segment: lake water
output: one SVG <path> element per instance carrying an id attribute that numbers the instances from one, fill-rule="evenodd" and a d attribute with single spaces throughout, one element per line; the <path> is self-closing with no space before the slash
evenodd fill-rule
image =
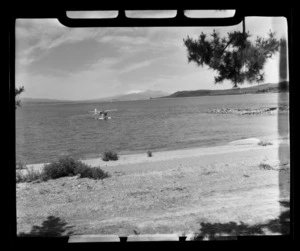
<path id="1" fill-rule="evenodd" d="M 69 103 L 61 104 L 57 103 L 45 104 L 22 103 L 21 107 L 16 110 L 16 160 L 29 164 L 49 162 L 56 159 L 60 156 L 68 155 L 78 158 L 89 158 L 100 157 L 105 150 L 113 150 L 121 154 L 162 150 L 202 146 L 209 146 L 226 144 L 232 141 L 245 138 L 278 135 L 278 120 L 282 120 L 281 124 L 288 126 L 288 114 L 280 115 L 279 119 L 277 115 L 246 115 L 242 116 L 231 114 L 211 114 L 206 112 L 213 109 L 228 108 L 250 108 L 276 106 L 280 103 L 288 104 L 288 94 L 274 94 L 267 94 L 216 96 L 163 99 L 156 99 L 140 101 L 111 102 L 103 103 Z M 118 110 L 108 113 L 113 118 L 107 121 L 95 120 L 93 115 L 88 113 L 96 108 L 99 110 L 104 109 L 114 109 Z"/>

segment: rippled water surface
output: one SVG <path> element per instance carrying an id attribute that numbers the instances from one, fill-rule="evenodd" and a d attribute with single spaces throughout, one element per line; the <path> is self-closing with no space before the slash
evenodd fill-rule
<path id="1" fill-rule="evenodd" d="M 288 126 L 288 114 L 280 115 L 280 119 L 277 115 L 249 115 L 243 116 L 231 114 L 210 114 L 206 111 L 222 108 L 250 108 L 276 106 L 280 103 L 288 103 L 288 94 L 283 95 L 279 98 L 278 94 L 257 94 L 251 95 L 214 96 L 164 99 L 156 99 L 140 101 L 111 102 L 103 103 L 68 103 L 62 104 L 56 103 L 46 104 L 22 103 L 21 108 L 16 109 L 16 147 L 17 161 L 28 163 L 39 163 L 54 160 L 63 155 L 70 155 L 77 158 L 84 158 L 99 157 L 106 150 L 113 150 L 119 153 L 144 152 L 151 150 L 173 149 L 198 146 L 207 146 L 225 144 L 231 141 L 245 138 L 266 136 L 278 134 L 278 120 L 281 124 Z M 106 121 L 93 119 L 95 117 L 87 112 L 96 109 L 117 109 L 110 113 L 111 119 Z"/>

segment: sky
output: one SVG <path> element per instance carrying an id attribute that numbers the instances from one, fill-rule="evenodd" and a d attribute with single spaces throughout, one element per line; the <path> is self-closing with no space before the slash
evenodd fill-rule
<path id="1" fill-rule="evenodd" d="M 67 28 L 56 19 L 16 19 L 16 87 L 25 86 L 25 91 L 21 97 L 58 99 L 63 100 L 81 100 L 94 99 L 129 93 L 139 92 L 149 90 L 172 93 L 184 90 L 215 89 L 225 89 L 232 88 L 232 84 L 228 80 L 219 85 L 214 83 L 215 72 L 205 67 L 198 67 L 193 63 L 188 63 L 186 49 L 183 43 L 184 38 L 190 37 L 197 38 L 201 32 L 211 34 L 214 29 L 224 37 L 229 31 L 242 30 L 242 24 L 228 27 L 137 27 L 89 28 Z M 275 31 L 277 38 L 287 38 L 287 23 L 285 17 L 246 17 L 246 29 L 252 35 L 251 40 L 259 36 L 266 37 L 270 30 Z M 279 54 L 275 54 L 267 63 L 265 67 L 265 83 L 279 83 Z M 242 87 L 251 86 L 246 82 Z"/>

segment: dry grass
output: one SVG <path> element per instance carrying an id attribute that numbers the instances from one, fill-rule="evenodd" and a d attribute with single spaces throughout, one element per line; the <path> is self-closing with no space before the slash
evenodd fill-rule
<path id="1" fill-rule="evenodd" d="M 262 163 L 260 163 L 259 166 L 260 169 L 267 170 L 274 170 L 274 168 L 268 164 Z"/>
<path id="2" fill-rule="evenodd" d="M 257 144 L 261 146 L 265 146 L 272 145 L 272 143 L 267 141 L 261 141 Z"/>
<path id="3" fill-rule="evenodd" d="M 103 167 L 103 169 L 113 173 L 121 172 L 122 175 L 113 175 L 110 179 L 99 180 L 71 177 L 66 177 L 41 183 L 23 183 L 17 185 L 17 216 L 18 232 L 30 232 L 32 226 L 39 225 L 51 215 L 61 218 L 74 228 L 74 234 L 112 234 L 124 236 L 134 234 L 133 230 L 137 231 L 142 234 L 184 233 L 188 234 L 198 232 L 200 222 L 221 223 L 236 222 L 239 228 L 238 221 L 247 224 L 260 224 L 278 218 L 278 178 L 279 172 L 273 172 L 261 171 L 258 167 L 265 157 L 272 160 L 278 157 L 278 149 L 266 147 L 262 149 L 256 145 L 251 151 L 223 153 L 216 153 L 204 156 L 184 157 L 158 161 L 146 161 L 142 163 L 120 165 Z M 289 197 L 288 175 L 287 177 L 284 196 Z M 143 153 L 144 158 L 148 159 Z"/>
<path id="4" fill-rule="evenodd" d="M 41 180 L 42 174 L 42 172 L 38 170 L 32 169 L 34 168 L 29 168 L 25 174 L 24 174 L 18 170 L 17 169 L 16 176 L 16 182 L 18 183 L 27 182 L 31 182 L 39 180 Z"/>

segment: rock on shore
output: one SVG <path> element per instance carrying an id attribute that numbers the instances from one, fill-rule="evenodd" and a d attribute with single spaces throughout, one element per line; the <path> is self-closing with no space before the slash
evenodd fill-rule
<path id="1" fill-rule="evenodd" d="M 245 109 L 232 109 L 228 108 L 218 109 L 214 109 L 210 111 L 208 111 L 208 113 L 221 114 L 229 114 L 246 115 L 265 114 L 274 114 L 280 112 L 288 112 L 289 108 L 287 105 L 283 105 L 285 106 L 261 108 Z"/>

